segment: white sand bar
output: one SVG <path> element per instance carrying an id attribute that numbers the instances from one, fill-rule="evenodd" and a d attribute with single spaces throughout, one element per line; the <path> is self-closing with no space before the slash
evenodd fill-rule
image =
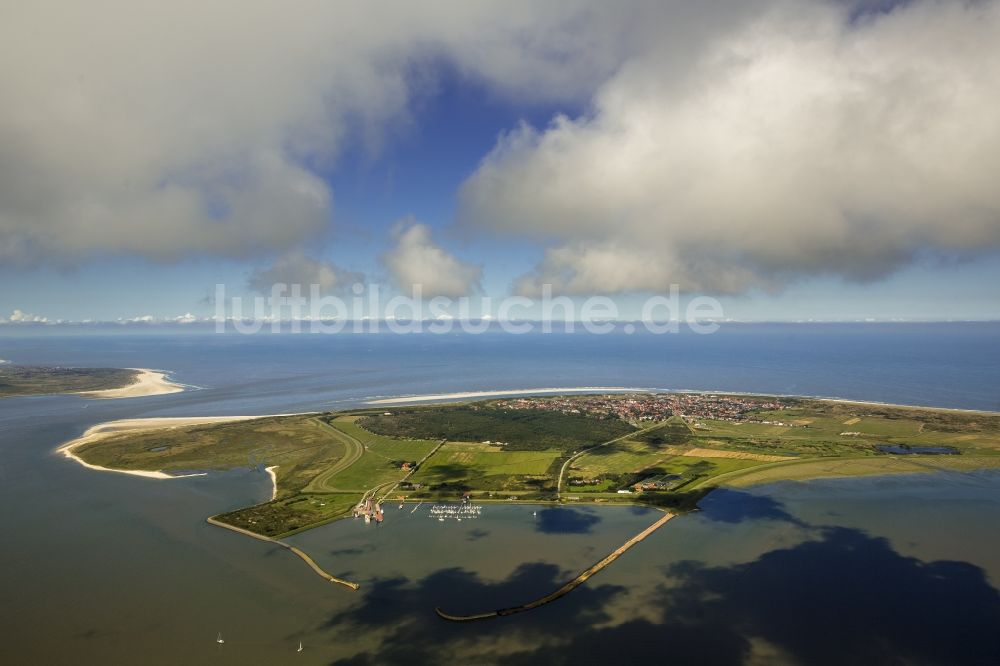
<path id="1" fill-rule="evenodd" d="M 183 386 L 165 379 L 167 372 L 144 368 L 127 368 L 140 372 L 135 381 L 129 385 L 121 388 L 91 391 L 79 392 L 79 395 L 89 398 L 102 399 L 114 399 L 140 397 L 180 392 L 184 390 Z"/>
<path id="2" fill-rule="evenodd" d="M 277 481 L 276 470 L 278 466 L 274 465 L 265 468 L 265 470 L 269 476 L 271 480 L 272 484 L 272 492 L 271 501 L 275 500 L 277 495 Z"/>
<path id="3" fill-rule="evenodd" d="M 458 393 L 420 395 L 378 399 L 366 401 L 364 404 L 378 405 L 383 404 L 398 404 L 431 401 L 467 399 L 471 398 L 549 394 L 598 393 L 646 392 L 652 389 L 629 387 L 567 387 L 565 388 L 547 388 L 519 389 L 492 391 L 481 391 Z"/>

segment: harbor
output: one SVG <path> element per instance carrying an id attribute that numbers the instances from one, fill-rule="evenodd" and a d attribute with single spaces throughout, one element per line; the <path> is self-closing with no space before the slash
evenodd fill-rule
<path id="1" fill-rule="evenodd" d="M 482 514 L 483 506 L 466 502 L 459 504 L 438 504 L 432 505 L 428 513 L 429 518 L 436 518 L 440 523 L 449 520 L 454 520 L 458 522 L 465 520 L 471 520 L 479 518 Z"/>
<path id="2" fill-rule="evenodd" d="M 355 507 L 352 514 L 354 519 L 363 518 L 365 523 L 368 524 L 373 522 L 377 525 L 381 524 L 384 519 L 384 514 L 381 503 L 375 499 L 375 494 L 374 492 L 367 494 Z"/>

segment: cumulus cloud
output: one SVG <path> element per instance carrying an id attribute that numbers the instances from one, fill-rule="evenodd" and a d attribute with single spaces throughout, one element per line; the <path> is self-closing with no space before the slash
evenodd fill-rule
<path id="1" fill-rule="evenodd" d="M 312 285 L 316 285 L 319 294 L 327 294 L 349 287 L 353 284 L 362 282 L 364 278 L 362 274 L 344 270 L 331 263 L 310 257 L 300 251 L 293 251 L 278 258 L 268 267 L 255 270 L 249 276 L 248 287 L 264 294 L 270 293 L 274 284 L 299 285 L 303 296 L 307 296 L 311 293 Z"/>
<path id="2" fill-rule="evenodd" d="M 915 2 L 860 16 L 839 4 L 775 2 L 770 9 L 701 42 L 685 59 L 686 72 L 676 72 L 676 52 L 652 46 L 630 60 L 597 91 L 591 112 L 579 118 L 558 117 L 541 131 L 524 125 L 504 135 L 461 189 L 463 224 L 537 239 L 548 244 L 545 258 L 517 284 L 522 293 L 536 293 L 545 282 L 569 293 L 656 291 L 678 282 L 684 289 L 739 293 L 750 288 L 777 289 L 800 277 L 826 274 L 864 282 L 884 276 L 922 255 L 961 257 L 1000 249 L 1000 113 L 1000 3 Z"/>
<path id="3" fill-rule="evenodd" d="M 0 323 L 24 324 L 29 323 L 48 323 L 49 321 L 47 317 L 26 313 L 19 309 L 14 309 L 9 318 L 0 317 Z"/>
<path id="4" fill-rule="evenodd" d="M 222 0 L 210 3 L 181 0 L 157 3 L 116 0 L 76 3 L 41 0 L 11 6 L 0 23 L 0 261 L 5 264 L 70 263 L 111 254 L 131 254 L 167 261 L 198 253 L 235 257 L 268 256 L 298 247 L 323 231 L 331 218 L 333 195 L 314 169 L 335 160 L 347 137 L 360 136 L 371 146 L 407 119 L 407 103 L 434 64 L 443 61 L 501 94 L 551 100 L 588 96 L 594 79 L 609 75 L 623 58 L 632 34 L 647 29 L 642 14 L 660 10 L 656 3 L 625 13 L 596 0 L 545 3 L 475 2 L 295 2 Z"/>
<path id="5" fill-rule="evenodd" d="M 397 287 L 405 293 L 410 293 L 412 288 L 419 285 L 425 297 L 443 296 L 457 298 L 479 290 L 482 273 L 481 267 L 461 261 L 434 243 L 428 226 L 410 219 L 399 223 L 394 233 L 396 245 L 381 258 Z"/>

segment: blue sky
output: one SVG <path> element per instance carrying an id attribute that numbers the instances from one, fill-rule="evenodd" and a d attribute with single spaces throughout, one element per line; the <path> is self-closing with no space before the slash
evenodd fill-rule
<path id="1" fill-rule="evenodd" d="M 863 20 L 839 3 L 804 3 L 800 9 L 765 1 L 735 5 L 728 12 L 675 5 L 643 9 L 627 20 L 582 1 L 536 14 L 526 6 L 501 18 L 486 4 L 467 16 L 456 10 L 438 22 L 422 15 L 389 29 L 361 10 L 352 17 L 355 40 L 310 26 L 332 16 L 294 18 L 275 38 L 274 66 L 235 75 L 222 65 L 246 56 L 254 42 L 203 46 L 221 66 L 198 69 L 166 38 L 142 58 L 155 65 L 140 85 L 176 85 L 163 100 L 179 100 L 176 114 L 127 98 L 135 73 L 87 59 L 88 16 L 72 16 L 51 58 L 0 71 L 0 90 L 40 112 L 7 111 L 0 128 L 0 171 L 10 188 L 0 191 L 0 318 L 17 310 L 52 321 L 212 315 L 215 286 L 223 283 L 229 295 L 251 295 L 252 276 L 326 275 L 328 292 L 341 294 L 357 276 L 394 294 L 418 282 L 446 297 L 536 295 L 542 283 L 578 300 L 597 293 L 616 300 L 621 318 L 638 319 L 643 299 L 677 284 L 686 294 L 718 297 L 727 317 L 741 320 L 1000 319 L 1000 198 L 986 181 L 997 155 L 998 120 L 975 110 L 991 101 L 990 72 L 970 73 L 955 44 L 989 45 L 990 26 L 1000 21 L 996 3 L 960 8 L 913 2 Z M 312 39 L 316 49 L 286 57 L 280 46 Z M 61 72 L 57 61 L 79 52 L 81 72 Z M 153 30 L 140 16 L 124 15 L 122 29 Z M 963 77 L 959 98 L 935 69 Z M 718 58 L 719 44 L 743 57 L 738 65 Z M 145 48 L 139 38 L 120 46 L 128 53 Z M 929 44 L 925 58 L 907 42 Z"/>

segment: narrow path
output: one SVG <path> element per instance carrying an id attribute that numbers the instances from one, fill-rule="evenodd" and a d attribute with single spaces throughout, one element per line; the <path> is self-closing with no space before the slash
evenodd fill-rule
<path id="1" fill-rule="evenodd" d="M 331 492 L 339 489 L 330 487 L 326 485 L 334 476 L 347 469 L 360 459 L 365 451 L 364 444 L 352 436 L 317 418 L 314 420 L 320 428 L 325 430 L 335 439 L 345 445 L 345 453 L 342 459 L 322 472 L 308 483 L 304 490 L 308 492 Z"/>
<path id="2" fill-rule="evenodd" d="M 567 594 L 609 565 L 633 546 L 646 538 L 673 518 L 675 514 L 666 513 L 662 517 L 641 532 L 631 538 L 604 558 L 552 593 L 522 605 L 503 609 L 468 615 L 455 615 L 447 613 L 440 608 L 435 608 L 435 612 L 443 619 L 456 622 L 468 622 L 510 615 L 534 609 L 551 602 Z"/>
<path id="3" fill-rule="evenodd" d="M 288 550 L 293 553 L 301 559 L 318 575 L 328 581 L 337 584 L 347 587 L 353 590 L 358 590 L 360 586 L 356 583 L 337 578 L 331 575 L 324 570 L 306 553 L 294 546 L 285 542 L 238 527 L 221 522 L 210 516 L 207 520 L 209 524 L 236 532 L 259 540 L 277 545 Z"/>
<path id="4" fill-rule="evenodd" d="M 411 470 L 394 485 L 392 487 L 389 491 L 385 493 L 380 501 L 384 501 L 401 483 L 405 481 L 421 467 L 426 460 L 427 460 L 440 449 L 447 440 L 442 439 L 432 450 L 417 462 Z"/>
<path id="5" fill-rule="evenodd" d="M 577 458 L 587 453 L 603 447 L 663 426 L 664 422 L 659 422 L 648 427 L 635 430 L 613 439 L 582 449 L 568 458 L 561 467 L 557 481 L 557 499 L 561 500 L 563 479 L 565 471 L 571 462 Z"/>

